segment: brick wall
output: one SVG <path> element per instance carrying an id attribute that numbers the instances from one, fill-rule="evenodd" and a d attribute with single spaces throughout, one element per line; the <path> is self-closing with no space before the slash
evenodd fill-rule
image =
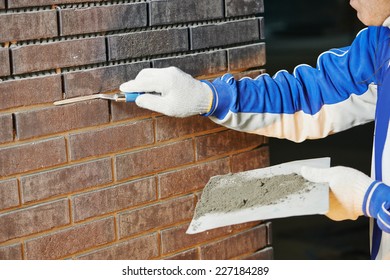
<path id="1" fill-rule="evenodd" d="M 265 62 L 265 46 L 263 40 L 263 0 L 204 0 L 128 1 L 68 0 L 0 0 L 0 259 L 260 259 L 273 257 L 270 242 L 270 224 L 258 222 L 226 227 L 195 235 L 185 234 L 203 187 L 211 176 L 261 167 L 269 164 L 267 138 L 228 130 L 200 116 L 183 119 L 171 118 L 138 108 L 135 104 L 121 104 L 100 100 L 89 101 L 58 107 L 51 105 L 54 101 L 77 96 L 117 91 L 119 84 L 133 78 L 142 68 L 176 66 L 196 77 L 212 78 L 229 71 L 241 75 L 257 76 Z"/>

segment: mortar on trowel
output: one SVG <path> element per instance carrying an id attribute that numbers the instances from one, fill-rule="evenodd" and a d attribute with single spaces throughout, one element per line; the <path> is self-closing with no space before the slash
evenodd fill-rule
<path id="1" fill-rule="evenodd" d="M 308 166 L 325 168 L 330 166 L 330 158 L 318 158 L 291 162 L 264 168 L 249 171 L 211 177 L 204 189 L 201 198 L 197 204 L 194 216 L 186 233 L 191 234 L 198 233 L 215 228 L 247 222 L 294 216 L 321 214 L 327 213 L 329 208 L 329 188 L 328 184 L 308 182 L 300 174 L 301 166 Z"/>

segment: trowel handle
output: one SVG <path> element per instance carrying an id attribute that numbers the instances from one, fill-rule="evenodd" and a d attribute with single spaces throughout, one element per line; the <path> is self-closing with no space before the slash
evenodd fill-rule
<path id="1" fill-rule="evenodd" d="M 125 96 L 126 102 L 134 102 L 139 95 L 144 94 L 144 92 L 123 92 L 123 93 Z"/>

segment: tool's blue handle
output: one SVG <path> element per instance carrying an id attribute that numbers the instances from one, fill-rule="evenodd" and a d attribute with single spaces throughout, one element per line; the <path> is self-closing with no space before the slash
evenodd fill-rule
<path id="1" fill-rule="evenodd" d="M 138 96 L 144 93 L 145 92 L 125 92 L 127 93 L 123 93 L 125 94 L 126 102 L 134 102 Z"/>

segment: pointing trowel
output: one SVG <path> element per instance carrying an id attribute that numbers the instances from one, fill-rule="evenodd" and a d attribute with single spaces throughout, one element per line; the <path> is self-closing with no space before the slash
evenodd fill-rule
<path id="1" fill-rule="evenodd" d="M 128 93 L 123 92 L 116 94 L 96 94 L 78 97 L 71 98 L 58 101 L 57 101 L 52 104 L 57 105 L 63 105 L 78 102 L 96 99 L 101 99 L 110 100 L 118 102 L 134 102 L 137 97 L 142 94 L 144 93 L 142 92 L 132 92 Z"/>
<path id="2" fill-rule="evenodd" d="M 329 188 L 328 184 L 308 182 L 300 174 L 301 166 L 308 166 L 325 168 L 330 166 L 330 157 L 290 162 L 264 168 L 232 174 L 222 175 L 211 177 L 204 189 L 201 197 L 196 206 L 195 213 L 187 231 L 188 234 L 194 234 L 215 228 L 247 222 L 265 220 L 286 217 L 328 213 L 329 206 Z"/>

